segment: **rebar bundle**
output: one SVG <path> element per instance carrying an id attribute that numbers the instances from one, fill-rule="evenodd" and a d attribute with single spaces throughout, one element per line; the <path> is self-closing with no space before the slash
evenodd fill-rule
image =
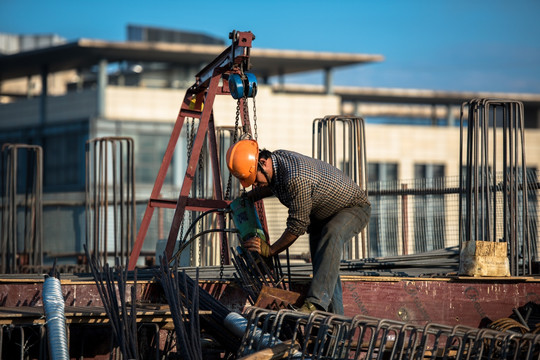
<path id="1" fill-rule="evenodd" d="M 271 268 L 260 254 L 248 251 L 238 246 L 236 251 L 231 247 L 232 261 L 236 271 L 233 275 L 248 295 L 249 302 L 254 305 L 261 291 L 263 286 L 278 288 L 285 290 L 284 278 L 281 267 L 279 263 Z M 274 261 L 279 262 L 279 258 L 275 257 Z"/>
<path id="2" fill-rule="evenodd" d="M 43 152 L 41 147 L 36 145 L 16 144 L 3 144 L 2 149 L 0 183 L 0 196 L 2 200 L 2 218 L 0 240 L 0 273 L 11 273 L 40 272 L 43 265 L 43 202 L 42 198 L 43 188 Z M 21 163 L 27 166 L 21 168 Z M 22 216 L 22 228 L 20 225 Z M 17 248 L 22 245 L 22 249 Z"/>
<path id="3" fill-rule="evenodd" d="M 133 139 L 125 137 L 105 137 L 88 140 L 86 146 L 86 244 L 92 254 L 99 256 L 102 262 L 106 264 L 110 253 L 112 259 L 120 258 L 121 264 L 126 264 L 136 235 L 135 190 L 134 147 Z M 108 225 L 112 221 L 112 228 Z"/>
<path id="4" fill-rule="evenodd" d="M 461 105 L 460 134 L 460 188 L 464 197 L 460 197 L 460 218 L 463 222 L 460 226 L 460 246 L 469 241 L 507 242 L 510 254 L 510 274 L 515 275 L 524 275 L 531 274 L 532 246 L 528 235 L 527 174 L 525 151 L 524 122 L 523 105 L 520 101 L 488 99 L 474 99 Z M 500 169 L 502 178 L 495 176 Z M 466 151 L 464 157 L 463 148 L 466 144 Z M 497 207 L 497 203 L 502 203 L 502 208 Z"/>
<path id="5" fill-rule="evenodd" d="M 181 274 L 176 266 L 171 270 L 164 259 L 162 258 L 160 270 L 157 274 L 158 279 L 161 284 L 168 302 L 175 329 L 177 343 L 176 347 L 182 358 L 186 360 L 203 360 L 200 338 L 199 311 L 199 286 L 194 286 L 191 282 L 188 286 L 188 277 L 183 271 Z M 198 273 L 195 281 L 198 282 Z"/>
<path id="6" fill-rule="evenodd" d="M 128 273 L 123 267 L 118 265 L 111 269 L 107 263 L 101 265 L 98 258 L 90 255 L 86 245 L 85 250 L 92 273 L 103 304 L 111 325 L 115 338 L 117 341 L 124 359 L 138 359 L 137 323 L 136 302 L 137 270 L 134 271 L 134 283 L 129 287 L 130 295 L 128 300 L 127 285 L 127 277 Z"/>
<path id="7" fill-rule="evenodd" d="M 274 311 L 252 307 L 245 310 L 249 321 L 239 352 L 239 356 L 244 356 L 278 344 L 287 343 L 288 347 L 283 353 L 282 358 L 308 359 L 312 360 L 323 359 L 454 359 L 519 359 L 523 360 L 538 359 L 540 354 L 540 335 L 472 328 L 458 325 L 454 327 L 431 323 L 418 325 L 385 319 L 381 319 L 360 315 L 353 317 L 347 317 L 318 311 L 308 314 L 288 310 Z M 260 341 L 261 333 L 266 335 L 264 343 Z"/>
<path id="8" fill-rule="evenodd" d="M 175 332 L 180 331 L 185 339 L 188 340 L 196 337 L 197 329 L 191 329 L 188 334 L 185 325 L 176 322 L 191 321 L 191 317 L 197 317 L 195 324 L 209 333 L 218 341 L 230 352 L 235 352 L 238 348 L 240 341 L 224 324 L 225 318 L 232 312 L 228 308 L 216 299 L 209 293 L 199 286 L 198 279 L 198 268 L 195 274 L 198 280 L 194 280 L 183 271 L 178 271 L 176 264 L 171 272 L 162 260 L 161 266 L 156 275 L 163 287 L 168 302 L 171 307 L 171 316 L 173 307 L 183 307 L 187 315 L 176 315 L 175 325 Z M 199 311 L 209 311 L 211 314 L 204 314 L 199 316 Z M 197 349 L 192 349 L 189 355 L 194 357 L 198 355 L 192 353 Z M 174 278 L 178 284 L 177 286 L 173 280 Z M 182 313 L 178 309 L 177 314 Z M 178 297 L 182 297 L 181 301 Z"/>
<path id="9" fill-rule="evenodd" d="M 364 119 L 360 117 L 348 116 L 329 115 L 313 121 L 312 148 L 312 157 L 327 162 L 341 170 L 361 187 L 367 193 L 368 176 L 367 169 L 365 131 Z M 344 253 L 344 257 L 350 259 L 357 259 L 370 256 L 366 247 L 368 231 L 364 230 L 360 235 L 355 238 L 353 242 L 345 245 Z M 358 241 L 360 236 L 363 241 Z"/>

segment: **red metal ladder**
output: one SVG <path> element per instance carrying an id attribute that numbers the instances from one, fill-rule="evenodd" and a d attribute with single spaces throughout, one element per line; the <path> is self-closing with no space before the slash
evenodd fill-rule
<path id="1" fill-rule="evenodd" d="M 232 31 L 230 36 L 232 44 L 196 75 L 196 83 L 188 89 L 182 103 L 149 200 L 129 259 L 128 270 L 133 270 L 136 266 L 155 208 L 167 208 L 175 210 L 165 250 L 167 259 L 171 259 L 182 221 L 186 210 L 204 211 L 212 209 L 226 208 L 231 201 L 224 200 L 213 113 L 213 105 L 216 95 L 230 95 L 228 76 L 248 69 L 251 44 L 255 37 L 251 32 L 240 32 Z M 199 125 L 196 133 L 179 196 L 177 200 L 165 199 L 160 198 L 161 190 L 179 137 L 186 117 L 199 119 Z M 210 154 L 213 175 L 214 199 L 198 199 L 189 197 L 190 190 L 206 135 Z M 250 132 L 249 118 L 245 113 L 244 98 L 240 98 L 240 113 L 243 127 Z M 218 216 L 218 226 L 224 229 L 224 217 L 221 212 Z M 224 261 L 229 262 L 227 249 L 220 249 L 226 254 Z M 221 233 L 222 239 L 225 234 Z"/>

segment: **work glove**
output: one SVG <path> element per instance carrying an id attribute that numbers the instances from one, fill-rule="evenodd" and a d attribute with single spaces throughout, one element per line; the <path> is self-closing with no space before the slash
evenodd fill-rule
<path id="1" fill-rule="evenodd" d="M 268 243 L 267 242 L 260 239 L 260 255 L 264 257 L 269 257 L 270 255 L 270 247 Z"/>
<path id="2" fill-rule="evenodd" d="M 254 251 L 258 252 L 261 256 L 265 257 L 269 257 L 270 255 L 270 247 L 268 243 L 260 238 L 256 236 L 255 236 L 248 239 L 243 242 L 243 246 L 248 250 L 250 251 Z"/>

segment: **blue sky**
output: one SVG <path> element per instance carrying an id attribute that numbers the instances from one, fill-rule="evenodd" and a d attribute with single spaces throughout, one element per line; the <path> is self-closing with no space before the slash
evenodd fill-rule
<path id="1" fill-rule="evenodd" d="M 320 0 L 233 1 L 134 0 L 128 1 L 102 0 L 84 1 L 70 0 L 0 0 L 0 32 L 25 34 L 54 33 L 71 40 L 85 38 L 119 41 L 126 40 L 126 24 L 142 25 L 201 32 L 226 39 L 231 30 L 252 31 L 256 37 L 253 47 L 266 48 L 377 54 L 386 56 L 383 63 L 349 67 L 337 71 L 334 77 L 335 85 L 469 91 L 514 92 L 540 93 L 540 0 Z M 287 78 L 287 82 L 322 83 L 322 73 Z"/>

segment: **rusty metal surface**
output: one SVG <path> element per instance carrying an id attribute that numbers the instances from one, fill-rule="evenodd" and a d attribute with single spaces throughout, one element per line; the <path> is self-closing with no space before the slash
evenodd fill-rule
<path id="1" fill-rule="evenodd" d="M 462 325 L 477 327 L 486 319 L 494 320 L 507 317 L 511 314 L 513 309 L 524 305 L 529 302 L 540 302 L 540 283 L 538 279 L 528 278 L 496 279 L 482 278 L 478 279 L 470 278 L 458 278 L 454 279 L 390 279 L 378 281 L 367 281 L 357 280 L 343 281 L 343 291 L 345 314 L 351 316 L 360 314 L 409 322 L 415 324 L 423 324 L 432 322 L 449 325 Z"/>
<path id="2" fill-rule="evenodd" d="M 512 314 L 513 310 L 530 302 L 540 303 L 540 278 L 528 277 L 496 278 L 410 278 L 359 276 L 344 276 L 342 280 L 345 315 L 349 316 L 362 315 L 391 319 L 419 324 L 434 322 L 449 325 L 463 325 L 477 327 L 485 317 L 494 320 L 507 317 Z M 26 306 L 41 306 L 42 277 L 27 276 L 26 279 L 18 279 L 0 278 L 0 307 Z M 73 278 L 62 280 L 62 289 L 66 302 L 66 306 L 102 306 L 99 294 L 93 281 L 77 280 Z M 232 311 L 241 312 L 247 305 L 247 294 L 236 284 L 225 281 L 201 281 L 201 286 Z M 155 288 L 154 294 L 147 301 L 159 301 L 159 287 L 151 280 L 139 280 L 137 290 L 141 294 L 146 294 L 150 288 Z M 291 290 L 301 294 L 307 289 L 308 281 L 295 282 Z"/>
<path id="3" fill-rule="evenodd" d="M 272 287 L 267 286 L 263 286 L 255 303 L 256 308 L 257 307 L 274 310 L 284 309 L 291 308 L 291 306 L 298 307 L 302 305 L 302 302 L 305 296 L 298 292 Z"/>

